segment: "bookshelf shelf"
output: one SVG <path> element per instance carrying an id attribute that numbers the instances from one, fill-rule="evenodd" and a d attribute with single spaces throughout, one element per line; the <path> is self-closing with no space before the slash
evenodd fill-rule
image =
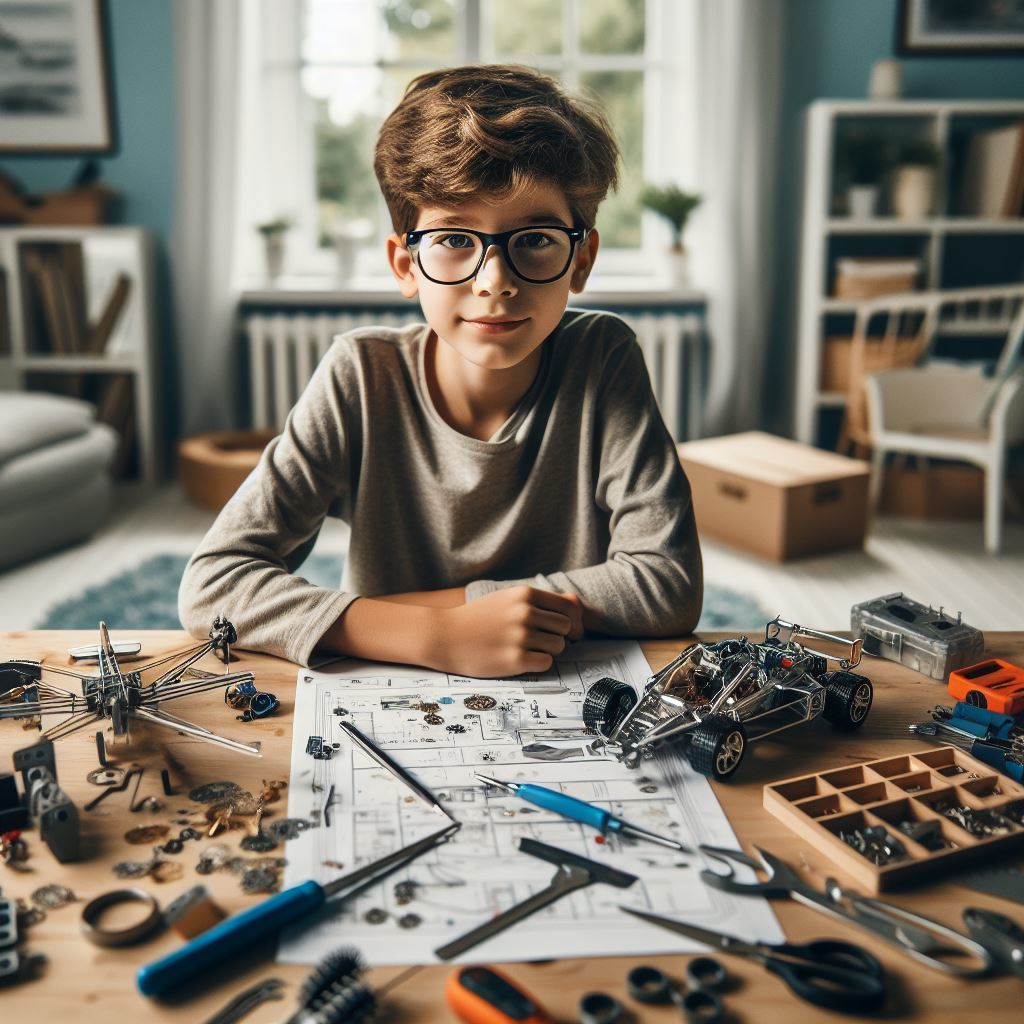
<path id="1" fill-rule="evenodd" d="M 825 339 L 848 335 L 861 302 L 833 294 L 838 261 L 847 257 L 917 259 L 923 268 L 916 287 L 933 291 L 1024 281 L 1024 216 L 972 216 L 969 211 L 989 208 L 967 204 L 973 142 L 980 135 L 1010 135 L 1014 126 L 1024 121 L 1024 101 L 838 101 L 824 100 L 811 103 L 806 114 L 802 222 L 799 283 L 795 417 L 795 435 L 806 444 L 830 444 L 838 427 L 837 412 L 847 403 L 845 394 L 822 387 Z M 877 215 L 866 217 L 849 216 L 842 169 L 836 165 L 838 144 L 848 132 L 870 133 L 895 144 L 913 140 L 931 143 L 941 156 L 932 216 L 904 220 L 891 213 L 897 208 L 883 178 Z M 982 319 L 977 324 L 958 324 L 950 333 L 969 340 L 992 332 Z M 1020 209 L 1009 202 L 1003 210 Z"/>
<path id="2" fill-rule="evenodd" d="M 118 476 L 155 484 L 159 475 L 160 428 L 154 383 L 153 268 L 151 239 L 144 229 L 132 227 L 58 228 L 0 228 L 0 388 L 51 391 L 85 399 L 97 405 L 98 418 L 114 427 L 122 438 L 115 469 Z"/>

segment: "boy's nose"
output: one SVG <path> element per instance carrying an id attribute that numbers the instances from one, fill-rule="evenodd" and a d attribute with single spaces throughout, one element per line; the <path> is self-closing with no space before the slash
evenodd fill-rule
<path id="1" fill-rule="evenodd" d="M 485 253 L 482 265 L 473 280 L 473 289 L 476 294 L 490 294 L 515 295 L 518 291 L 515 276 L 503 257 L 501 249 L 498 245 L 490 245 Z"/>

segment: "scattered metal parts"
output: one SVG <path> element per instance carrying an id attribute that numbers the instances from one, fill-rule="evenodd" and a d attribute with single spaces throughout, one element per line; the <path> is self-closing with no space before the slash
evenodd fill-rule
<path id="1" fill-rule="evenodd" d="M 274 694 L 267 692 L 257 692 L 250 700 L 248 706 L 241 715 L 236 716 L 236 720 L 246 722 L 266 718 L 276 713 L 280 707 L 280 701 Z"/>
<path id="2" fill-rule="evenodd" d="M 995 808 L 975 809 L 963 805 L 951 804 L 944 806 L 940 813 L 973 836 L 980 837 L 1003 836 L 1017 831 L 1017 823 Z"/>
<path id="3" fill-rule="evenodd" d="M 180 790 L 173 786 L 170 780 L 170 775 L 169 770 L 165 767 L 160 772 L 162 788 L 165 796 L 170 797 L 180 795 Z"/>
<path id="4" fill-rule="evenodd" d="M 173 838 L 160 846 L 159 852 L 174 855 L 180 854 L 184 847 L 184 843 L 179 839 Z"/>
<path id="5" fill-rule="evenodd" d="M 469 709 L 475 711 L 486 711 L 494 709 L 497 705 L 496 699 L 488 695 L 480 694 L 474 694 L 464 699 L 464 706 Z"/>
<path id="6" fill-rule="evenodd" d="M 322 737 L 312 735 L 308 737 L 305 752 L 309 755 L 318 760 L 327 760 L 331 758 L 333 754 L 333 749 L 329 744 L 325 744 Z"/>
<path id="7" fill-rule="evenodd" d="M 640 786 L 640 792 L 647 794 L 652 794 L 658 792 L 658 786 L 651 784 Z"/>
<path id="8" fill-rule="evenodd" d="M 188 794 L 189 799 L 194 802 L 207 804 L 220 802 L 231 798 L 243 791 L 241 786 L 234 782 L 228 781 L 217 781 L 195 787 Z"/>
<path id="9" fill-rule="evenodd" d="M 324 803 L 323 810 L 323 816 L 324 824 L 329 827 L 330 825 L 330 810 L 334 798 L 336 787 L 334 783 L 332 783 Z"/>
<path id="10" fill-rule="evenodd" d="M 287 841 L 295 839 L 303 832 L 312 827 L 308 820 L 299 818 L 285 818 L 270 823 L 267 829 L 274 838 Z"/>
<path id="11" fill-rule="evenodd" d="M 281 790 L 287 787 L 287 782 L 282 780 L 263 780 L 263 790 L 261 791 L 260 798 L 265 805 L 280 800 Z"/>
<path id="12" fill-rule="evenodd" d="M 467 732 L 467 727 L 459 723 L 446 726 L 446 731 L 451 734 L 463 734 Z"/>
<path id="13" fill-rule="evenodd" d="M 438 714 L 428 714 L 424 716 L 424 722 L 429 725 L 433 726 L 442 725 L 444 722 L 444 718 Z"/>
<path id="14" fill-rule="evenodd" d="M 120 889 L 105 893 L 93 899 L 82 909 L 81 928 L 86 939 L 95 945 L 103 947 L 118 947 L 138 943 L 150 937 L 163 927 L 164 921 L 159 905 L 151 894 L 142 889 Z M 149 912 L 138 921 L 126 927 L 117 928 L 103 927 L 102 920 L 105 912 L 109 907 L 127 903 L 141 903 Z"/>
<path id="15" fill-rule="evenodd" d="M 422 922 L 422 917 L 416 913 L 410 912 L 398 917 L 398 926 L 404 929 L 410 929 L 418 927 Z"/>
<path id="16" fill-rule="evenodd" d="M 263 830 L 256 835 L 243 837 L 240 844 L 241 849 L 251 852 L 258 853 L 264 853 L 274 849 L 279 845 L 279 839 Z"/>
<path id="17" fill-rule="evenodd" d="M 546 761 L 558 761 L 572 757 L 582 757 L 584 753 L 583 747 L 559 747 L 539 742 L 522 746 L 523 755 L 532 759 Z"/>
<path id="18" fill-rule="evenodd" d="M 163 840 L 169 833 L 169 827 L 162 824 L 152 824 L 154 825 L 137 826 L 127 831 L 123 836 L 127 843 L 134 845 L 148 845 Z"/>
<path id="19" fill-rule="evenodd" d="M 839 830 L 838 837 L 877 866 L 881 866 L 897 861 L 907 859 L 907 853 L 902 844 L 881 826 L 870 826 L 862 829 Z"/>
<path id="20" fill-rule="evenodd" d="M 348 709 L 341 706 L 336 706 L 332 712 L 335 716 L 342 717 L 346 716 L 350 713 Z"/>
<path id="21" fill-rule="evenodd" d="M 200 839 L 203 837 L 203 833 L 196 829 L 191 827 L 185 827 L 179 832 L 178 839 L 183 842 L 188 841 L 195 841 Z"/>
<path id="22" fill-rule="evenodd" d="M 280 876 L 278 872 L 271 869 L 258 867 L 246 870 L 242 876 L 241 884 L 243 891 L 247 894 L 253 894 L 263 892 L 277 892 L 280 887 Z"/>
<path id="23" fill-rule="evenodd" d="M 363 916 L 364 922 L 373 925 L 383 924 L 387 919 L 389 915 L 387 911 L 381 908 L 375 907 L 366 911 Z"/>
<path id="24" fill-rule="evenodd" d="M 33 891 L 30 898 L 37 907 L 47 910 L 56 910 L 75 902 L 77 898 L 70 888 L 57 884 L 47 884 Z"/>
<path id="25" fill-rule="evenodd" d="M 221 868 L 231 856 L 231 851 L 226 845 L 217 843 L 207 846 L 202 852 L 196 867 L 197 872 L 201 874 L 209 874 Z"/>
<path id="26" fill-rule="evenodd" d="M 106 748 L 104 735 L 101 730 L 95 733 L 95 740 L 97 751 L 97 759 L 101 767 L 108 767 L 108 761 L 106 753 Z"/>
<path id="27" fill-rule="evenodd" d="M 205 1022 L 205 1024 L 234 1024 L 250 1013 L 254 1009 L 265 1002 L 284 998 L 281 990 L 284 986 L 282 979 L 270 978 L 246 989 Z"/>
<path id="28" fill-rule="evenodd" d="M 152 866 L 150 873 L 154 880 L 160 883 L 166 883 L 180 880 L 184 875 L 184 868 L 179 862 L 161 861 L 157 861 Z"/>
<path id="29" fill-rule="evenodd" d="M 92 784 L 99 786 L 114 786 L 119 785 L 123 782 L 126 773 L 123 767 L 109 766 L 94 769 L 87 774 L 87 781 Z"/>
<path id="30" fill-rule="evenodd" d="M 420 702 L 414 705 L 417 710 L 421 711 L 425 714 L 431 715 L 439 713 L 440 708 L 439 704 L 435 702 Z"/>
<path id="31" fill-rule="evenodd" d="M 114 864 L 112 870 L 117 877 L 123 879 L 132 879 L 144 877 L 150 874 L 154 865 L 154 861 L 150 860 L 145 862 L 137 861 L 122 861 Z"/>
<path id="32" fill-rule="evenodd" d="M 17 910 L 18 922 L 22 929 L 27 929 L 32 927 L 46 919 L 46 913 L 41 908 L 29 905 L 24 899 L 18 897 L 17 904 Z"/>
<path id="33" fill-rule="evenodd" d="M 937 818 L 921 821 L 902 821 L 897 825 L 900 831 L 926 849 L 933 851 L 957 848 L 957 845 L 944 837 L 941 831 L 941 824 Z"/>
<path id="34" fill-rule="evenodd" d="M 415 899 L 418 883 L 411 879 L 407 879 L 397 883 L 394 888 L 394 897 L 397 905 L 401 906 L 410 903 Z"/>
<path id="35" fill-rule="evenodd" d="M 126 772 L 123 781 L 116 785 L 111 785 L 103 788 L 99 795 L 94 798 L 83 806 L 83 810 L 87 812 L 91 811 L 112 793 L 119 792 L 123 792 L 127 789 L 131 779 L 136 771 L 141 771 L 137 765 L 131 765 Z"/>

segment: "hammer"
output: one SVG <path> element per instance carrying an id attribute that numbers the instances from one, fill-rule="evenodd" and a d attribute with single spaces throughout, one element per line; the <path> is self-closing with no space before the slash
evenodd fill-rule
<path id="1" fill-rule="evenodd" d="M 627 888 L 637 880 L 636 876 L 612 868 L 591 859 L 527 838 L 520 838 L 519 850 L 557 865 L 558 869 L 546 888 L 451 942 L 435 950 L 435 955 L 446 961 L 463 953 L 565 895 L 596 882 Z"/>

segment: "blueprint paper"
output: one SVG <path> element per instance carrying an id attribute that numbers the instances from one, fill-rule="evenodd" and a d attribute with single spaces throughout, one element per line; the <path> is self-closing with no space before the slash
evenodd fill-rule
<path id="1" fill-rule="evenodd" d="M 447 822 L 351 742 L 337 723 L 349 720 L 433 792 L 462 827 L 456 836 L 362 893 L 316 925 L 285 934 L 278 953 L 281 961 L 311 963 L 341 945 L 356 945 L 370 965 L 436 963 L 433 950 L 549 885 L 555 866 L 517 851 L 517 838 L 528 836 L 639 876 L 628 890 L 598 883 L 571 894 L 471 950 L 456 963 L 697 951 L 702 946 L 621 913 L 620 904 L 672 915 L 748 939 L 782 941 L 783 934 L 766 900 L 711 890 L 700 881 L 701 858 L 611 834 L 608 838 L 510 795 L 487 791 L 472 775 L 477 770 L 501 780 L 538 783 L 602 805 L 628 821 L 695 847 L 700 843 L 736 848 L 739 844 L 706 779 L 675 757 L 646 760 L 634 771 L 588 748 L 593 738 L 584 734 L 580 709 L 587 686 L 606 675 L 626 681 L 640 691 L 651 672 L 637 642 L 582 642 L 568 647 L 548 674 L 504 680 L 481 680 L 416 669 L 346 660 L 325 671 L 298 670 L 288 816 L 318 819 L 320 823 L 286 844 L 285 887 L 311 878 L 323 883 L 440 829 Z M 563 759 L 547 761 L 525 757 L 522 747 L 532 743 L 569 751 Z M 312 734 L 334 750 L 330 760 L 315 760 L 305 749 Z"/>

